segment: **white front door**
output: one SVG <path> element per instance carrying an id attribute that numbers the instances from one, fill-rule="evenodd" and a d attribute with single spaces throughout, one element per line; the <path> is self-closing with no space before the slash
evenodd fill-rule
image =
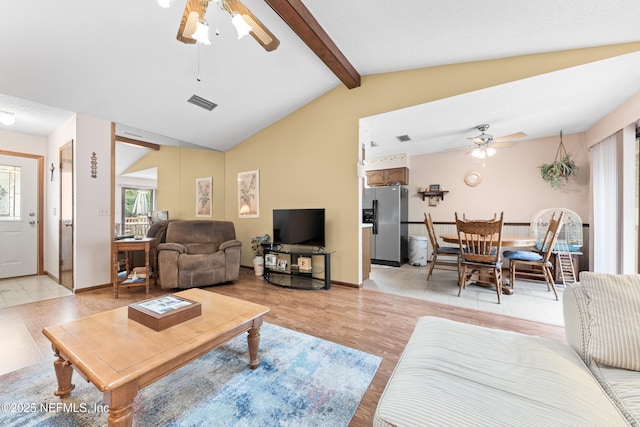
<path id="1" fill-rule="evenodd" d="M 38 182 L 38 160 L 34 158 L 0 155 L 0 278 L 12 277 L 37 274 L 38 240 L 38 214 Z"/>

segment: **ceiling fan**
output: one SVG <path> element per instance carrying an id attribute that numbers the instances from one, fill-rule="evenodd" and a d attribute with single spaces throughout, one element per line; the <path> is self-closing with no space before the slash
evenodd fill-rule
<path id="1" fill-rule="evenodd" d="M 204 18 L 210 1 L 217 3 L 220 8 L 228 12 L 232 16 L 232 21 L 238 32 L 240 38 L 249 33 L 265 50 L 270 51 L 275 50 L 278 46 L 280 42 L 262 23 L 259 19 L 254 16 L 240 0 L 187 0 L 177 35 L 177 40 L 189 44 L 196 43 L 196 34 L 200 25 L 207 25 Z"/>
<path id="2" fill-rule="evenodd" d="M 489 124 L 482 124 L 475 127 L 482 133 L 475 137 L 468 138 L 473 144 L 471 148 L 467 153 L 471 153 L 472 156 L 481 159 L 493 156 L 496 152 L 495 147 L 509 147 L 514 145 L 514 143 L 509 143 L 505 142 L 515 139 L 527 136 L 524 132 L 520 132 L 496 138 L 492 135 L 484 132 L 489 128 Z"/>

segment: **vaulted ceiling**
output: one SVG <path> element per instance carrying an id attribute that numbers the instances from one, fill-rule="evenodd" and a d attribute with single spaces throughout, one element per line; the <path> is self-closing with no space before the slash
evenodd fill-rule
<path id="1" fill-rule="evenodd" d="M 206 14 L 212 45 L 188 45 L 175 40 L 186 0 L 172 0 L 170 8 L 161 8 L 155 0 L 90 2 L 78 0 L 38 2 L 0 1 L 0 59 L 0 110 L 15 112 L 17 123 L 7 130 L 45 136 L 73 111 L 112 121 L 134 134 L 136 129 L 218 150 L 225 151 L 340 84 L 356 88 L 360 76 L 441 65 L 640 41 L 640 3 L 633 0 L 584 1 L 464 0 L 408 0 L 401 2 L 374 0 L 244 0 L 245 4 L 280 41 L 279 48 L 269 53 L 249 37 L 238 40 L 228 14 L 211 1 Z M 435 152 L 478 133 L 473 126 L 487 122 L 496 136 L 523 131 L 531 137 L 550 136 L 563 127 L 565 132 L 582 131 L 640 89 L 638 53 L 451 98 L 384 115 L 364 119 L 380 152 Z M 195 94 L 218 105 L 210 112 L 186 101 Z M 395 136 L 409 134 L 416 143 L 400 146 Z M 447 120 L 427 120 L 436 116 Z"/>

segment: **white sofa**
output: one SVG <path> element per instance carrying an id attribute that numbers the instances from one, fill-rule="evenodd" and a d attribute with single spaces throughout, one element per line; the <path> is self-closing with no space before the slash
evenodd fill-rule
<path id="1" fill-rule="evenodd" d="M 596 426 L 640 425 L 640 294 L 640 276 L 580 273 L 581 284 L 568 285 L 563 294 L 564 317 L 568 344 L 544 338 L 472 325 L 434 317 L 421 317 L 380 399 L 374 417 L 373 426 Z"/>

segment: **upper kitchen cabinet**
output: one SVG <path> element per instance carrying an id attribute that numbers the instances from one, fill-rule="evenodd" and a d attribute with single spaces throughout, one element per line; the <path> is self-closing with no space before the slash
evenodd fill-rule
<path id="1" fill-rule="evenodd" d="M 367 171 L 366 173 L 367 177 L 367 186 L 385 186 L 395 184 L 404 185 L 408 185 L 409 181 L 409 169 L 406 167 L 399 167 L 395 168 Z"/>

